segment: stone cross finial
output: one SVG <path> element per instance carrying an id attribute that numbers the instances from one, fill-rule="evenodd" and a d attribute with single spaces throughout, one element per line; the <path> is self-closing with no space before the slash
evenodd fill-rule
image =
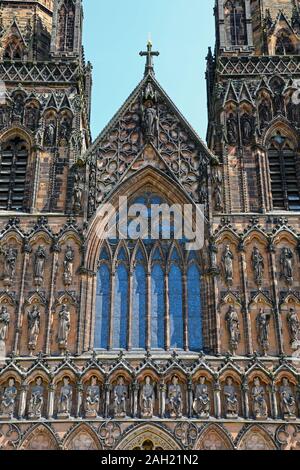
<path id="1" fill-rule="evenodd" d="M 153 57 L 155 56 L 157 57 L 161 54 L 157 51 L 152 51 L 152 43 L 150 39 L 147 44 L 147 51 L 144 51 L 140 52 L 140 56 L 142 57 L 146 57 L 145 76 L 146 76 L 149 74 L 154 74 L 154 68 Z"/>

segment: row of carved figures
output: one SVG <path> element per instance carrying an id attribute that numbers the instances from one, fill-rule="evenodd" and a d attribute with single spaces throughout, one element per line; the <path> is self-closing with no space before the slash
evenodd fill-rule
<path id="1" fill-rule="evenodd" d="M 261 308 L 256 318 L 257 340 L 264 354 L 267 355 L 270 345 L 270 333 L 271 313 L 267 312 L 262 308 Z M 240 321 L 238 313 L 233 306 L 230 306 L 225 318 L 229 334 L 231 351 L 234 355 L 242 339 L 240 332 Z M 298 351 L 300 347 L 300 320 L 294 308 L 290 308 L 287 318 L 288 329 L 290 337 L 290 343 L 293 350 Z"/>
<path id="2" fill-rule="evenodd" d="M 82 405 L 79 410 L 79 414 L 86 418 L 97 419 L 101 412 L 100 408 L 112 409 L 112 418 L 123 419 L 130 416 L 152 419 L 155 415 L 158 386 L 150 376 L 146 377 L 144 383 L 131 387 L 132 393 L 130 395 L 130 388 L 125 382 L 124 377 L 120 376 L 114 386 L 107 385 L 104 391 L 94 375 L 85 390 L 81 389 L 81 399 Z M 199 419 L 210 419 L 213 406 L 220 406 L 222 393 L 223 395 L 225 418 L 230 419 L 238 419 L 240 412 L 241 404 L 237 388 L 232 377 L 228 377 L 222 389 L 218 387 L 214 387 L 214 404 L 212 403 L 210 387 L 204 375 L 195 386 L 188 387 L 187 401 L 192 404 L 191 417 Z M 176 374 L 168 386 L 160 387 L 161 418 L 180 419 L 184 417 L 184 393 L 186 393 Z M 268 418 L 270 414 L 266 388 L 262 383 L 259 377 L 255 377 L 250 391 L 244 400 L 245 414 L 249 416 L 249 398 L 252 402 L 252 419 L 263 420 Z M 278 390 L 280 401 L 281 418 L 288 420 L 297 420 L 297 401 L 288 378 L 283 378 Z M 62 386 L 56 397 L 57 412 L 56 419 L 68 419 L 72 417 L 74 400 L 74 388 L 71 383 L 69 377 L 64 377 Z M 42 418 L 44 414 L 45 396 L 45 388 L 42 377 L 38 377 L 32 387 L 27 406 L 28 414 L 28 419 L 37 420 Z M 14 378 L 10 378 L 1 398 L 0 407 L 0 419 L 5 420 L 14 418 L 18 413 L 16 409 L 18 392 Z M 52 408 L 55 400 L 55 394 L 48 398 Z M 53 417 L 53 411 L 48 407 L 48 417 Z M 55 388 L 51 387 L 50 393 L 55 393 Z M 132 413 L 127 413 L 130 406 Z M 100 405 L 105 402 L 104 408 Z"/>
<path id="3" fill-rule="evenodd" d="M 293 252 L 290 248 L 284 247 L 281 250 L 279 262 L 280 262 L 280 278 L 285 280 L 290 285 L 294 282 L 294 259 L 295 257 Z M 230 245 L 226 245 L 222 255 L 222 270 L 225 280 L 228 285 L 232 285 L 234 277 L 234 255 L 231 249 Z M 259 249 L 255 246 L 252 253 L 251 260 L 251 267 L 253 271 L 255 280 L 258 286 L 262 285 L 265 268 L 264 258 Z M 215 258 L 212 265 L 217 266 L 216 254 L 214 254 Z"/>
<path id="4" fill-rule="evenodd" d="M 69 335 L 71 327 L 71 321 L 70 312 L 68 307 L 65 303 L 61 308 L 58 314 L 58 320 L 57 341 L 60 349 L 64 352 L 67 348 Z M 41 314 L 37 305 L 34 305 L 30 311 L 29 309 L 27 314 L 28 326 L 28 347 L 31 352 L 35 351 L 40 333 Z M 8 330 L 10 323 L 10 315 L 6 307 L 2 306 L 0 310 L 0 345 L 6 342 L 8 335 Z"/>
<path id="5" fill-rule="evenodd" d="M 18 250 L 12 246 L 8 246 L 4 248 L 0 247 L 0 255 L 2 255 L 4 262 L 3 280 L 5 285 L 8 286 L 12 285 L 16 279 L 16 269 L 18 254 Z M 47 258 L 47 254 L 45 248 L 40 245 L 35 252 L 33 258 L 33 268 L 34 282 L 37 288 L 43 284 L 45 273 L 45 269 Z M 67 246 L 65 252 L 63 266 L 63 280 L 66 287 L 72 284 L 73 276 L 74 252 L 73 248 L 71 246 Z"/>

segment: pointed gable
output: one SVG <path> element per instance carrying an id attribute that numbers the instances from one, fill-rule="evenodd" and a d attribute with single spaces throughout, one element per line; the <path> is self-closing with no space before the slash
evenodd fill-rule
<path id="1" fill-rule="evenodd" d="M 148 73 L 97 139 L 86 155 L 86 160 L 89 167 L 90 175 L 89 194 L 90 192 L 89 213 L 90 217 L 95 211 L 98 205 L 103 202 L 125 179 L 146 166 L 153 166 L 175 180 L 196 203 L 203 202 L 203 188 L 207 186 L 207 165 L 217 160 L 188 123 L 156 80 L 153 73 Z"/>

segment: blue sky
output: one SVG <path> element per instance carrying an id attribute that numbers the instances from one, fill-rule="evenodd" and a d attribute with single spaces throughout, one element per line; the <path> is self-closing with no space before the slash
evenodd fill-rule
<path id="1" fill-rule="evenodd" d="M 92 133 L 94 140 L 143 77 L 145 59 L 139 57 L 139 51 L 145 50 L 149 32 L 151 35 L 154 49 L 160 51 L 160 57 L 155 59 L 156 78 L 183 114 L 204 140 L 206 133 L 207 119 L 205 69 L 205 62 L 208 46 L 214 46 L 215 35 L 213 10 L 214 0 L 84 0 L 84 42 L 86 59 L 91 61 L 94 67 L 93 74 Z"/>

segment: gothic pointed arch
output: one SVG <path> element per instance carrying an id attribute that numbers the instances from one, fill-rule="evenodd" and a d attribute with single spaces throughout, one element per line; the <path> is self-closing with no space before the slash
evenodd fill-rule
<path id="1" fill-rule="evenodd" d="M 128 432 L 119 443 L 116 448 L 116 450 L 176 450 L 181 450 L 180 446 L 174 438 L 174 437 L 170 435 L 168 431 L 164 430 L 162 427 L 153 425 L 141 425 Z"/>
<path id="2" fill-rule="evenodd" d="M 22 450 L 40 450 L 38 451 L 46 450 L 50 451 L 59 450 L 59 443 L 56 435 L 48 425 L 44 424 L 37 424 L 30 428 L 26 433 L 19 447 Z"/>
<path id="3" fill-rule="evenodd" d="M 102 447 L 96 432 L 87 424 L 80 424 L 76 426 L 69 431 L 63 441 L 62 446 L 64 450 L 79 451 L 92 451 L 101 450 Z"/>
<path id="4" fill-rule="evenodd" d="M 197 442 L 195 446 L 195 450 L 205 450 L 210 451 L 215 450 L 220 451 L 229 450 L 233 450 L 234 446 L 229 434 L 219 425 L 214 424 L 205 426 L 201 432 Z"/>
<path id="5" fill-rule="evenodd" d="M 263 426 L 256 425 L 251 426 L 247 426 L 243 429 L 238 438 L 236 445 L 239 450 L 265 450 L 263 451 L 277 450 L 276 444 L 273 439 Z"/>

